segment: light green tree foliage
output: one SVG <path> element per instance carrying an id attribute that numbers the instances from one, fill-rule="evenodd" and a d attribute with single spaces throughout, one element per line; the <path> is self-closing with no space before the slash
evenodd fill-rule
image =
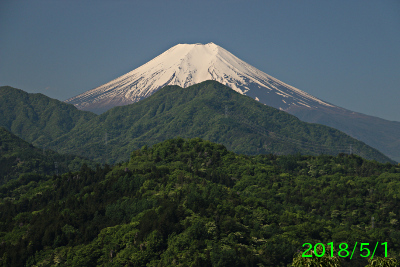
<path id="1" fill-rule="evenodd" d="M 307 252 L 308 256 L 312 255 L 312 257 L 303 257 L 303 252 L 298 252 L 295 256 L 294 258 L 291 266 L 294 267 L 337 267 L 342 266 L 340 260 L 337 256 L 331 257 L 329 247 L 325 252 L 321 246 L 317 246 L 316 248 L 316 252 L 315 254 L 314 249 L 310 250 L 311 254 Z M 321 257 L 319 257 L 315 255 L 324 255 Z"/>
<path id="2" fill-rule="evenodd" d="M 367 267 L 394 267 L 399 266 L 400 262 L 395 259 L 391 258 L 377 257 L 374 259 L 369 259 L 368 261 L 368 265 L 365 266 Z"/>

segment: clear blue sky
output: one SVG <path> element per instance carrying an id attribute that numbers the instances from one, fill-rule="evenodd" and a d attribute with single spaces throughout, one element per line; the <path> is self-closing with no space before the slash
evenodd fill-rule
<path id="1" fill-rule="evenodd" d="M 237 0 L 221 1 L 173 0 L 127 1 L 117 0 L 109 1 L 61 0 L 41 1 L 10 1 L 0 0 L 0 85 L 8 85 L 30 92 L 39 92 L 56 99 L 63 100 L 101 85 L 138 67 L 178 43 L 203 43 L 214 42 L 255 67 L 287 83 L 333 104 L 355 111 L 391 120 L 400 121 L 400 0 L 377 1 L 362 0 L 358 1 L 266 1 Z"/>

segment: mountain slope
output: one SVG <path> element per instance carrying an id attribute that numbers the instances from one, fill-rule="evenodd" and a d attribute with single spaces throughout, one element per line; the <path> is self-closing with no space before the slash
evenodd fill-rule
<path id="1" fill-rule="evenodd" d="M 70 171 L 77 171 L 83 163 L 89 164 L 90 166 L 94 166 L 93 162 L 90 161 L 81 157 L 70 155 L 61 155 L 53 151 L 39 149 L 11 133 L 2 127 L 0 127 L 0 186 L 8 181 L 19 178 L 22 179 L 36 179 L 40 178 L 40 175 L 52 175 L 57 173 L 61 174 Z"/>
<path id="2" fill-rule="evenodd" d="M 88 121 L 97 115 L 90 112 L 85 112 L 78 110 L 72 105 L 67 104 L 55 99 L 53 99 L 41 94 L 30 94 L 18 89 L 3 85 L 0 89 L 0 125 L 11 131 L 11 132 L 36 146 L 42 147 L 52 140 L 64 134 L 74 128 Z"/>
<path id="3" fill-rule="evenodd" d="M 242 95 L 215 81 L 207 81 L 187 88 L 181 88 L 177 86 L 168 86 L 158 91 L 150 97 L 134 104 L 114 108 L 96 117 L 81 127 L 75 129 L 51 143 L 51 146 L 65 153 L 80 154 L 98 161 L 115 162 L 126 160 L 132 150 L 178 136 L 189 138 L 199 137 L 225 145 L 229 150 L 250 155 L 267 153 L 286 154 L 300 153 L 313 155 L 322 153 L 335 155 L 341 152 L 348 153 L 351 145 L 352 151 L 366 158 L 375 159 L 382 162 L 391 160 L 378 151 L 354 139 L 335 129 L 320 125 L 304 123 L 295 117 L 285 112 L 269 107 L 250 98 Z"/>
<path id="4" fill-rule="evenodd" d="M 387 258 L 399 257 L 400 245 L 398 223 L 400 211 L 398 201 L 400 182 L 400 170 L 398 166 L 368 161 L 355 155 L 325 156 L 316 157 L 259 155 L 251 157 L 235 154 L 224 147 L 198 138 L 189 140 L 178 138 L 131 152 L 130 160 L 113 167 L 98 168 L 94 171 L 83 165 L 79 172 L 50 177 L 39 183 L 24 183 L 10 191 L 0 185 L 0 234 L 2 242 L 0 248 L 1 262 L 5 266 L 179 266 L 289 266 L 296 252 L 306 250 L 304 243 L 325 244 L 333 242 L 335 246 L 335 256 L 341 264 L 328 266 L 342 266 L 351 267 L 366 266 L 367 258 L 360 257 L 360 253 L 355 253 L 351 260 L 337 256 L 339 243 L 347 243 L 351 252 L 356 241 L 370 243 L 369 249 L 374 252 L 374 259 L 385 254 L 384 246 L 380 245 L 373 251 L 375 243 L 387 242 Z M 324 259 L 332 257 L 327 249 Z M 375 225 L 371 228 L 371 217 L 375 218 Z"/>
<path id="5" fill-rule="evenodd" d="M 306 122 L 322 124 L 338 129 L 355 138 L 362 141 L 371 146 L 377 149 L 395 161 L 400 162 L 400 122 L 386 120 L 376 117 L 354 112 L 344 109 L 323 108 L 317 109 L 319 110 L 299 107 L 295 107 L 284 110 Z"/>

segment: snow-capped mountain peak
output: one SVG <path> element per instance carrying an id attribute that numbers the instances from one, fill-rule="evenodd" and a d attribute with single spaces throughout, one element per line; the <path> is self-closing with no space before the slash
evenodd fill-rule
<path id="1" fill-rule="evenodd" d="M 167 85 L 177 85 L 181 87 L 185 87 L 208 80 L 215 80 L 242 94 L 252 97 L 265 104 L 284 110 L 296 106 L 301 106 L 311 108 L 316 108 L 320 106 L 333 107 L 333 106 L 298 89 L 284 83 L 259 70 L 238 58 L 220 46 L 211 42 L 206 44 L 180 44 L 176 45 L 140 67 L 105 84 L 69 99 L 64 102 L 73 104 L 79 109 L 95 111 L 99 113 L 115 106 L 125 105 L 136 102 L 149 96 L 159 89 Z"/>

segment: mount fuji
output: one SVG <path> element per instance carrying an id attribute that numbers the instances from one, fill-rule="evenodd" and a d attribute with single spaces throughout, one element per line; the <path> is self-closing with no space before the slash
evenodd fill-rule
<path id="1" fill-rule="evenodd" d="M 261 71 L 240 59 L 225 49 L 211 42 L 206 44 L 179 44 L 174 46 L 150 61 L 128 73 L 98 87 L 66 100 L 64 102 L 72 104 L 79 109 L 91 111 L 100 114 L 116 106 L 128 105 L 148 97 L 166 85 L 177 85 L 184 88 L 208 80 L 215 80 L 231 88 L 241 94 L 246 95 L 262 103 L 295 115 L 303 121 L 322 124 L 336 128 L 363 142 L 381 151 L 396 161 L 400 161 L 400 122 L 389 121 L 375 117 L 355 112 L 333 105 L 285 83 Z"/>
<path id="2" fill-rule="evenodd" d="M 215 80 L 242 94 L 247 95 L 267 105 L 285 110 L 293 106 L 312 108 L 325 107 L 334 107 L 332 105 L 274 78 L 243 61 L 221 47 L 213 43 L 206 44 L 179 44 L 169 49 L 149 62 L 126 74 L 101 86 L 69 99 L 64 102 L 74 104 L 78 109 L 92 111 L 96 113 L 101 113 L 113 107 L 134 103 L 151 95 L 159 89 L 167 85 L 177 85 L 184 88 L 208 80 Z"/>

